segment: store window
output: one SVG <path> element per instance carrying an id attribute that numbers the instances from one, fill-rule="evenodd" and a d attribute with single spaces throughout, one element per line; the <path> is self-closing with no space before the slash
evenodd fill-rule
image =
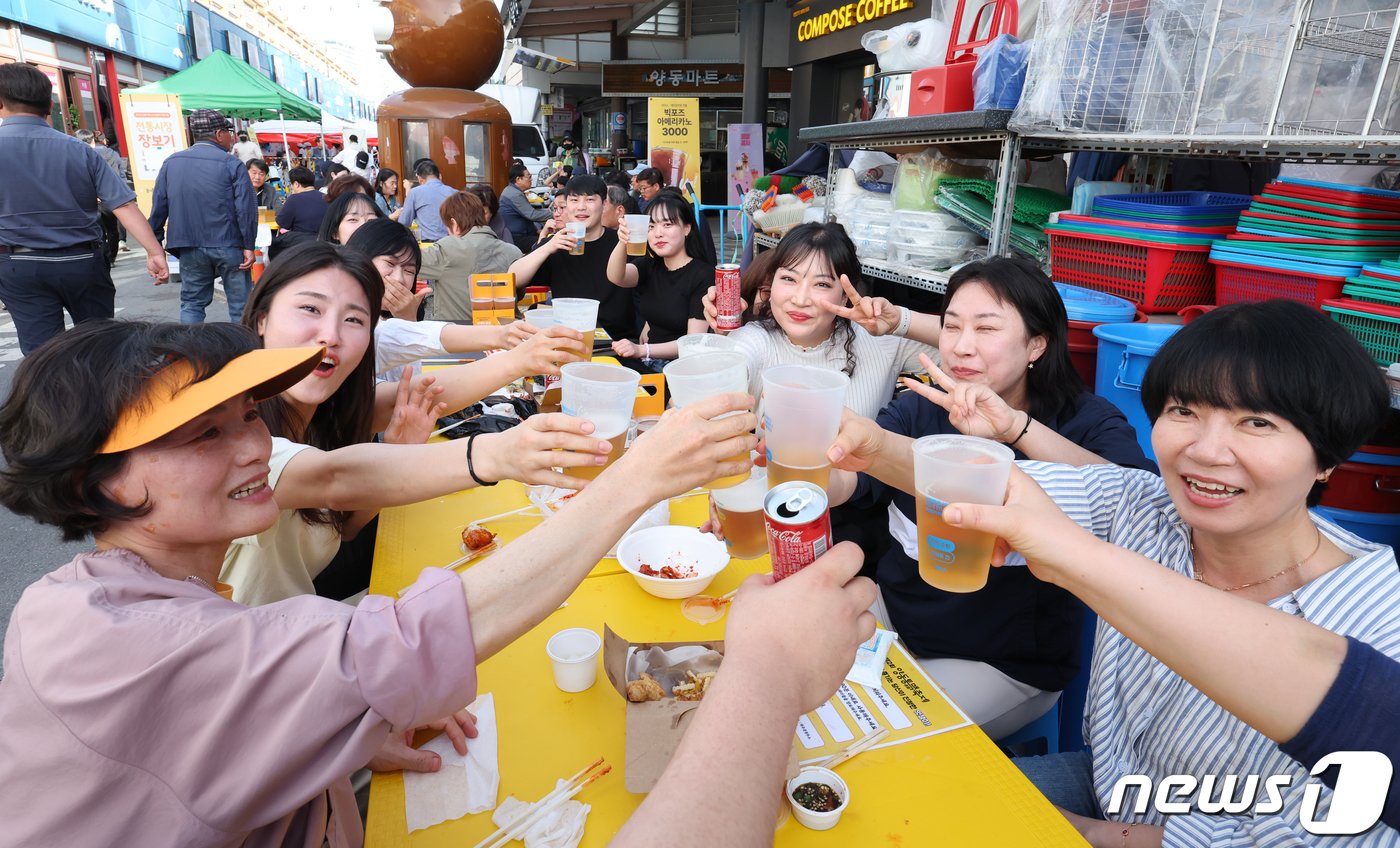
<path id="1" fill-rule="evenodd" d="M 487 124 L 468 124 L 463 125 L 464 139 L 464 165 L 465 175 L 464 184 L 468 184 L 487 181 Z"/>
<path id="2" fill-rule="evenodd" d="M 428 126 L 426 121 L 400 121 L 403 155 L 402 159 L 406 171 L 411 173 L 416 162 L 424 158 L 431 158 L 431 153 Z"/>

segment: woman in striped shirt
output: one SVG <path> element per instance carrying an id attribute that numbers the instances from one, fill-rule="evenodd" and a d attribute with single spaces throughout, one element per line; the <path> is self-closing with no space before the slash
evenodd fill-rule
<path id="1" fill-rule="evenodd" d="M 1147 557 L 1217 590 L 1289 613 L 1400 659 L 1400 570 L 1390 547 L 1368 542 L 1309 512 L 1333 470 L 1379 428 L 1388 409 L 1388 393 L 1370 357 L 1346 332 L 1316 311 L 1292 302 L 1276 301 L 1217 309 L 1173 336 L 1153 360 L 1143 383 L 1143 403 L 1153 423 L 1153 444 L 1163 476 L 1108 465 L 1070 466 L 1032 463 L 1021 466 L 1075 522 L 1099 538 Z M 1104 622 L 1099 623 L 1084 725 L 1091 752 L 1024 760 L 1023 769 L 1095 846 L 1397 846 L 1400 834 L 1384 825 L 1347 837 L 1309 833 L 1301 824 L 1310 775 L 1265 736 L 1253 730 Z M 914 491 L 908 440 L 852 420 L 838 442 L 847 469 L 866 465 L 872 475 L 905 491 Z M 1173 774 L 1213 778 L 1211 786 L 1186 791 L 1179 814 L 1167 815 L 1130 791 L 1115 804 L 1115 787 L 1135 776 L 1156 787 Z M 1245 785 L 1249 775 L 1286 777 L 1277 806 L 1233 805 L 1240 793 L 1221 784 L 1231 778 Z M 1331 790 L 1322 789 L 1320 810 L 1331 805 Z"/>

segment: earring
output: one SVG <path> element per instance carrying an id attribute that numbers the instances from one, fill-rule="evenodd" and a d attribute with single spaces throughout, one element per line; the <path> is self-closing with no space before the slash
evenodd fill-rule
<path id="1" fill-rule="evenodd" d="M 1027 367 L 1028 369 L 1029 370 L 1034 368 L 1034 361 L 1030 362 L 1029 362 Z"/>

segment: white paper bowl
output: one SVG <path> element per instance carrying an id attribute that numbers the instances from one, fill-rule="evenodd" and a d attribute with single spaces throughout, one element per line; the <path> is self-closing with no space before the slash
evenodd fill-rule
<path id="1" fill-rule="evenodd" d="M 827 830 L 835 826 L 844 812 L 849 806 L 850 798 L 849 790 L 846 784 L 835 772 L 828 769 L 812 766 L 802 768 L 798 775 L 788 782 L 786 794 L 795 816 L 799 822 L 809 829 L 818 830 Z M 831 787 L 841 797 L 841 804 L 836 810 L 828 812 L 814 812 L 800 805 L 793 797 L 793 792 L 798 786 L 809 782 L 823 783 Z"/>
<path id="2" fill-rule="evenodd" d="M 717 575 L 729 564 L 730 557 L 724 543 L 694 527 L 664 525 L 640 530 L 624 537 L 618 546 L 617 560 L 637 581 L 643 590 L 657 597 L 668 599 L 683 599 L 702 593 Z M 664 565 L 693 566 L 698 576 L 682 579 L 671 579 L 642 575 L 638 569 L 643 563 L 658 569 Z"/>

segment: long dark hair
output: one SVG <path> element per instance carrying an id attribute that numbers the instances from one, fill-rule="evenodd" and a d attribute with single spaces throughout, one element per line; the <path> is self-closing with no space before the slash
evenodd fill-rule
<path id="1" fill-rule="evenodd" d="M 662 192 L 656 196 L 648 206 L 646 213 L 651 221 L 679 224 L 690 227 L 684 241 L 684 248 L 687 256 L 694 260 L 704 261 L 705 253 L 694 212 L 689 203 L 678 193 Z M 654 257 L 649 248 L 648 253 Z"/>
<path id="2" fill-rule="evenodd" d="M 373 434 L 375 349 L 372 340 L 363 357 L 332 396 L 316 408 L 309 421 L 303 421 L 299 413 L 280 396 L 269 399 L 259 405 L 260 414 L 273 436 L 279 436 L 324 450 L 333 450 L 350 445 L 370 441 Z M 359 252 L 322 242 L 308 242 L 289 248 L 270 264 L 251 294 L 241 323 L 257 332 L 259 323 L 266 318 L 277 294 L 305 276 L 321 270 L 336 269 L 346 272 L 361 285 L 369 303 L 371 340 L 382 304 L 383 284 L 380 275 L 368 257 Z M 302 509 L 298 511 L 309 524 L 327 524 L 341 531 L 349 514 L 332 510 Z"/>
<path id="3" fill-rule="evenodd" d="M 846 275 L 858 292 L 864 290 L 859 261 L 854 246 L 842 225 L 835 223 L 812 223 L 799 224 L 786 234 L 774 249 L 769 280 L 782 268 L 795 268 L 815 254 L 821 255 L 830 265 L 834 276 Z M 856 365 L 854 350 L 855 331 L 850 321 L 844 317 L 836 316 L 833 335 L 841 338 L 845 353 L 846 364 L 842 370 L 849 376 L 853 376 Z M 780 329 L 772 316 L 771 297 L 755 309 L 756 323 L 770 330 Z"/>
<path id="4" fill-rule="evenodd" d="M 1027 396 L 1032 417 L 1045 422 L 1066 410 L 1086 389 L 1069 356 L 1067 315 L 1062 299 L 1050 280 L 1034 262 L 1017 257 L 997 257 L 964 265 L 950 277 L 941 310 L 946 311 L 956 292 L 967 283 L 984 285 L 996 300 L 1015 309 L 1024 323 L 1028 338 L 1043 337 L 1047 346 L 1042 355 L 1027 372 Z"/>
<path id="5" fill-rule="evenodd" d="M 331 202 L 323 219 L 317 237 L 319 241 L 338 244 L 338 228 L 345 217 L 356 204 L 367 205 L 376 218 L 384 218 L 383 214 L 372 196 L 356 192 L 345 192 Z"/>

